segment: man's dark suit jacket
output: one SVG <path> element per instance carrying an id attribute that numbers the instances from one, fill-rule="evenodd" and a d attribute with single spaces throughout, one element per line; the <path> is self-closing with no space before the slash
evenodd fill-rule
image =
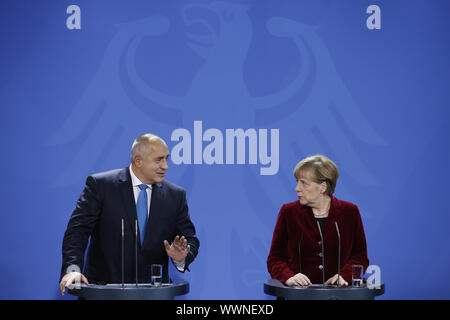
<path id="1" fill-rule="evenodd" d="M 135 222 L 137 215 L 129 167 L 96 174 L 87 178 L 85 187 L 72 214 L 65 233 L 62 247 L 63 261 L 61 272 L 61 279 L 70 265 L 77 265 L 82 271 L 84 264 L 84 255 L 90 236 L 90 243 L 86 258 L 86 263 L 83 273 L 90 283 L 122 283 L 122 246 L 121 235 L 122 231 L 121 220 L 124 219 L 124 262 L 125 283 L 132 283 L 136 281 L 135 234 Z M 166 181 L 152 185 L 151 206 L 143 245 L 141 245 L 140 236 L 138 231 L 138 258 L 139 282 L 146 283 L 150 282 L 150 264 L 163 264 L 163 281 L 168 281 L 168 257 L 162 240 L 172 241 L 176 235 L 185 236 L 190 247 L 190 251 L 185 260 L 185 271 L 197 255 L 200 241 L 196 238 L 194 226 L 189 217 L 185 189 Z"/>

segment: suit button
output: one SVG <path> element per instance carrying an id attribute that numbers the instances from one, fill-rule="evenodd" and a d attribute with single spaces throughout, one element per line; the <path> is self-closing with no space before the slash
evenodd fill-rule
<path id="1" fill-rule="evenodd" d="M 322 245 L 322 241 L 318 241 L 318 244 L 321 246 Z"/>
<path id="2" fill-rule="evenodd" d="M 323 269 L 323 265 L 319 265 L 318 267 L 321 271 Z"/>
<path id="3" fill-rule="evenodd" d="M 323 255 L 321 251 L 318 255 L 321 257 L 323 256 Z"/>

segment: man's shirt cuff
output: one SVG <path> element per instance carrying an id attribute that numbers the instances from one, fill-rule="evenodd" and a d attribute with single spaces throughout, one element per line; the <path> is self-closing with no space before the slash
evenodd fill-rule
<path id="1" fill-rule="evenodd" d="M 185 267 L 185 258 L 184 260 L 180 262 L 175 262 L 177 261 L 172 260 L 173 264 L 174 264 L 178 271 L 183 272 Z"/>

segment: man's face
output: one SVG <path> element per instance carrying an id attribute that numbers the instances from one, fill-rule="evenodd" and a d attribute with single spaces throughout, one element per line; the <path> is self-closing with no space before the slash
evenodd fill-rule
<path id="1" fill-rule="evenodd" d="M 147 142 L 146 150 L 141 157 L 141 155 L 135 156 L 134 163 L 135 168 L 137 169 L 135 173 L 138 178 L 145 184 L 152 184 L 162 182 L 164 179 L 165 173 L 168 168 L 167 159 L 168 161 L 169 153 L 167 146 L 159 140 L 152 140 Z"/>

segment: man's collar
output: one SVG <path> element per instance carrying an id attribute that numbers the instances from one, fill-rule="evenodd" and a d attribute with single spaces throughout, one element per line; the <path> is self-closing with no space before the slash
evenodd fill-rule
<path id="1" fill-rule="evenodd" d="M 133 187 L 138 186 L 145 183 L 140 181 L 140 180 L 135 174 L 132 169 L 132 165 L 130 163 L 129 170 Z M 151 189 L 152 189 L 152 185 L 148 185 L 147 183 L 147 186 Z"/>

